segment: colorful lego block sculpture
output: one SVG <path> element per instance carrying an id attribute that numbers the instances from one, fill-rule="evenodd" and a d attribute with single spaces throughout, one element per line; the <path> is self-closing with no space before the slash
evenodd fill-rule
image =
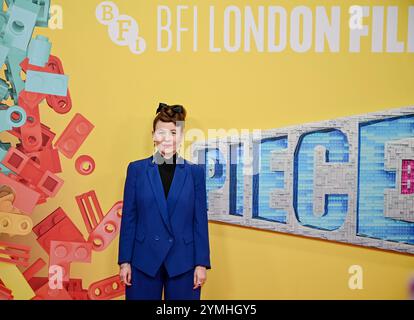
<path id="1" fill-rule="evenodd" d="M 50 0 L 5 0 L 7 9 L 0 13 L 0 66 L 6 65 L 5 79 L 0 79 L 0 132 L 8 133 L 19 139 L 17 144 L 0 141 L 0 235 L 23 236 L 33 231 L 39 244 L 49 256 L 48 277 L 34 276 L 47 265 L 40 257 L 29 267 L 31 247 L 0 240 L 0 300 L 21 299 L 65 299 L 69 300 L 108 299 L 123 295 L 123 288 L 115 276 L 94 283 L 87 289 L 82 288 L 82 279 L 70 278 L 70 264 L 75 263 L 90 263 L 92 252 L 104 250 L 118 234 L 122 207 L 122 202 L 116 202 L 106 215 L 103 214 L 94 191 L 75 197 L 89 233 L 87 241 L 63 209 L 59 207 L 33 227 L 31 215 L 37 206 L 56 196 L 65 182 L 57 175 L 62 172 L 60 157 L 62 154 L 70 160 L 74 157 L 95 126 L 81 114 L 76 113 L 55 143 L 56 134 L 48 126 L 41 122 L 41 105 L 43 101 L 57 113 L 63 115 L 71 111 L 72 103 L 68 86 L 69 77 L 64 74 L 63 65 L 59 58 L 51 54 L 52 45 L 47 37 L 39 35 L 32 39 L 34 27 L 48 27 Z M 77 158 L 75 167 L 80 175 L 90 175 L 95 170 L 95 162 L 91 156 L 83 154 Z M 10 98 L 13 103 L 9 105 L 4 102 Z M 96 219 L 92 207 L 96 211 L 98 219 Z M 26 74 L 25 79 L 21 77 L 22 72 Z M 23 274 L 19 268 L 26 268 Z"/>

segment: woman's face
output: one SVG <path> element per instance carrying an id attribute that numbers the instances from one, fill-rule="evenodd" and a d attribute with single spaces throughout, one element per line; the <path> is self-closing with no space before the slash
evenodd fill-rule
<path id="1" fill-rule="evenodd" d="M 176 151 L 178 146 L 180 146 L 182 138 L 182 131 L 181 127 L 177 126 L 172 122 L 164 122 L 160 120 L 156 124 L 155 130 L 153 133 L 153 140 L 157 149 L 158 149 L 161 154 L 173 155 Z"/>

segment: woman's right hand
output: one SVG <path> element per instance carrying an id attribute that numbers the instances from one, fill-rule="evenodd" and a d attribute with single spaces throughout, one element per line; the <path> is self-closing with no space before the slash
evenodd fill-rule
<path id="1" fill-rule="evenodd" d="M 126 285 L 130 286 L 131 284 L 131 267 L 130 263 L 122 263 L 120 266 L 120 273 L 119 273 L 121 281 L 122 282 Z"/>

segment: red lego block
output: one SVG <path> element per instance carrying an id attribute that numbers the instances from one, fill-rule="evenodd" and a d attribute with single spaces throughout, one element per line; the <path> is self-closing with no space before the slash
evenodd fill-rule
<path id="1" fill-rule="evenodd" d="M 72 300 L 72 298 L 65 288 L 59 289 L 54 289 L 50 288 L 49 283 L 50 282 L 47 282 L 41 287 L 35 291 L 35 297 L 32 298 L 32 300 Z"/>
<path id="2" fill-rule="evenodd" d="M 40 199 L 41 195 L 40 193 L 28 187 L 22 183 L 13 178 L 12 179 L 13 175 L 5 175 L 0 173 L 0 184 L 9 186 L 13 190 L 15 197 L 13 204 L 14 207 L 27 214 L 31 214 L 34 208 Z"/>
<path id="3" fill-rule="evenodd" d="M 88 291 L 82 288 L 82 279 L 69 279 L 69 281 L 64 282 L 63 285 L 64 287 L 71 296 L 73 300 L 88 300 Z"/>
<path id="4" fill-rule="evenodd" d="M 66 214 L 63 209 L 59 207 L 45 218 L 32 229 L 37 236 L 37 240 L 44 250 L 49 254 L 50 250 L 50 242 L 53 240 L 69 241 L 78 242 L 85 242 L 84 238 L 82 234 L 76 226 L 70 219 Z"/>
<path id="5" fill-rule="evenodd" d="M 23 245 L 6 242 L 0 241 L 0 261 L 3 262 L 14 264 L 18 266 L 22 266 L 27 267 L 29 264 L 29 262 L 31 247 Z"/>
<path id="6" fill-rule="evenodd" d="M 91 300 L 106 300 L 115 298 L 121 296 L 125 294 L 125 286 L 120 280 L 119 275 L 115 275 L 110 277 L 93 283 L 89 286 L 88 291 L 88 295 Z"/>
<path id="7" fill-rule="evenodd" d="M 105 250 L 115 237 L 119 234 L 121 221 L 122 212 L 122 208 L 123 202 L 118 200 L 114 205 L 90 234 L 87 242 L 91 242 L 94 250 L 99 251 Z"/>
<path id="8" fill-rule="evenodd" d="M 88 241 L 92 243 L 94 250 L 101 251 L 105 249 L 117 235 L 119 233 L 122 213 L 122 201 L 117 202 L 104 217 L 98 200 L 97 199 L 95 191 L 93 190 L 75 197 L 82 216 L 88 231 L 90 233 Z"/>
<path id="9" fill-rule="evenodd" d="M 88 175 L 92 173 L 94 171 L 95 167 L 95 162 L 92 157 L 91 157 L 87 155 L 82 155 L 78 157 L 75 162 L 75 168 L 79 174 L 80 173 L 82 175 Z M 84 166 L 87 165 L 87 167 Z"/>
<path id="10" fill-rule="evenodd" d="M 41 101 L 45 98 L 45 95 L 43 94 L 28 92 L 22 90 L 19 95 L 18 101 L 18 105 L 24 109 L 26 113 L 27 119 L 25 124 L 19 128 L 22 143 L 26 151 L 32 152 L 36 151 L 40 149 L 42 145 L 42 131 L 40 123 L 39 105 Z"/>
<path id="11" fill-rule="evenodd" d="M 29 279 L 28 282 L 30 286 L 34 292 L 43 286 L 47 283 L 48 283 L 49 279 L 46 277 L 33 277 Z"/>
<path id="12" fill-rule="evenodd" d="M 99 203 L 97 199 L 95 191 L 92 190 L 82 194 L 75 197 L 83 219 L 85 223 L 88 233 L 90 233 L 96 228 L 99 223 L 103 218 L 103 213 Z"/>
<path id="13" fill-rule="evenodd" d="M 70 271 L 70 264 L 73 262 L 79 262 L 90 263 L 91 259 L 92 245 L 86 242 L 79 242 L 57 241 L 51 241 L 49 259 L 49 266 L 61 266 L 63 270 L 63 277 L 62 281 L 69 281 Z"/>
<path id="14" fill-rule="evenodd" d="M 37 163 L 42 171 L 46 171 L 48 170 L 54 174 L 63 172 L 62 171 L 61 164 L 59 153 L 57 149 L 51 148 L 44 148 L 41 150 L 36 152 L 28 153 L 27 154 L 28 157 L 32 160 Z"/>
<path id="15" fill-rule="evenodd" d="M 53 147 L 52 142 L 56 134 L 50 130 L 50 128 L 45 125 L 41 123 L 40 122 L 41 129 L 41 133 L 42 145 L 41 143 L 42 148 L 51 148 Z M 13 130 L 9 130 L 7 131 L 21 140 L 22 138 L 20 127 L 15 127 L 11 129 Z M 23 144 L 16 144 L 16 148 L 24 153 L 28 153 L 29 151 L 24 149 L 24 148 Z"/>
<path id="16" fill-rule="evenodd" d="M 2 284 L 0 284 L 0 300 L 13 300 L 13 298 L 12 291 L 6 287 Z"/>
<path id="17" fill-rule="evenodd" d="M 87 137 L 93 129 L 94 125 L 85 118 L 81 114 L 77 113 L 70 122 L 56 142 L 55 145 L 67 158 L 71 159 L 78 150 Z"/>
<path id="18" fill-rule="evenodd" d="M 4 165 L 26 181 L 30 184 L 35 186 L 41 192 L 50 197 L 54 197 L 63 184 L 63 180 L 48 170 L 44 171 L 40 167 L 37 163 L 32 160 L 25 154 L 13 147 L 9 147 L 8 151 L 2 161 Z"/>
<path id="19" fill-rule="evenodd" d="M 27 281 L 28 281 L 33 278 L 33 276 L 41 270 L 46 264 L 44 260 L 40 258 L 38 258 L 35 262 L 24 271 L 23 275 Z"/>

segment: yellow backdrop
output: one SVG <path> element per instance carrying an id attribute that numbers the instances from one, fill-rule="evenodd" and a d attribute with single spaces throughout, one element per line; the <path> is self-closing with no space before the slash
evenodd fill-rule
<path id="1" fill-rule="evenodd" d="M 110 40 L 106 26 L 99 23 L 95 16 L 95 8 L 101 1 L 62 0 L 52 2 L 63 7 L 63 29 L 37 29 L 36 34 L 45 34 L 52 43 L 52 54 L 59 56 L 68 75 L 73 107 L 69 114 L 59 115 L 44 104 L 41 109 L 42 122 L 51 127 L 58 136 L 75 113 L 80 112 L 94 124 L 95 128 L 77 154 L 90 154 L 96 161 L 96 171 L 88 176 L 79 176 L 74 167 L 74 161 L 61 157 L 65 184 L 56 197 L 37 207 L 32 216 L 35 225 L 60 205 L 86 237 L 87 232 L 74 197 L 89 190 L 95 190 L 103 211 L 107 212 L 116 201 L 121 200 L 127 164 L 131 161 L 149 156 L 153 150 L 151 135 L 152 120 L 159 102 L 184 104 L 188 111 L 187 129 L 200 128 L 206 133 L 209 128 L 269 129 L 365 113 L 414 104 L 413 76 L 414 53 L 373 53 L 370 49 L 371 34 L 361 40 L 361 53 L 348 53 L 348 26 L 341 20 L 341 48 L 339 52 L 315 53 L 314 47 L 306 53 L 293 52 L 290 48 L 278 53 L 252 52 L 208 52 L 208 28 L 209 6 L 214 4 L 216 11 L 216 42 L 220 43 L 223 26 L 222 15 L 224 8 L 236 1 L 115 1 L 120 11 L 134 18 L 140 24 L 140 35 L 146 39 L 147 51 L 140 55 L 133 54 L 127 47 L 117 46 Z M 209 222 L 212 266 L 202 293 L 204 299 L 404 299 L 408 296 L 408 281 L 414 270 L 414 257 L 409 255 L 218 223 Z M 156 52 L 156 5 L 167 5 L 172 8 L 179 4 L 198 7 L 199 51 L 192 52 L 192 33 L 183 34 L 182 51 Z M 117 260 L 118 244 L 116 239 L 104 252 L 93 252 L 92 264 L 72 263 L 71 278 L 84 278 L 84 286 L 118 272 Z M 379 6 L 397 5 L 399 9 L 398 35 L 402 41 L 407 37 L 407 7 L 414 4 L 412 0 L 379 1 L 359 1 L 358 5 Z M 33 245 L 32 257 L 48 258 L 32 233 L 27 236 L 10 238 L 2 234 L 1 239 Z M 360 265 L 363 269 L 363 290 L 351 290 L 348 286 L 350 265 Z M 316 5 L 331 7 L 332 1 L 276 1 L 288 11 L 299 5 L 305 5 L 313 10 Z M 350 2 L 338 1 L 342 18 L 346 19 Z M 257 1 L 237 0 L 237 6 L 251 5 L 256 11 Z M 188 10 L 182 21 L 191 23 L 192 16 Z M 275 5 L 275 1 L 262 0 L 259 5 Z M 363 22 L 369 26 L 372 20 L 368 16 Z M 48 271 L 44 268 L 39 275 L 46 276 Z"/>

